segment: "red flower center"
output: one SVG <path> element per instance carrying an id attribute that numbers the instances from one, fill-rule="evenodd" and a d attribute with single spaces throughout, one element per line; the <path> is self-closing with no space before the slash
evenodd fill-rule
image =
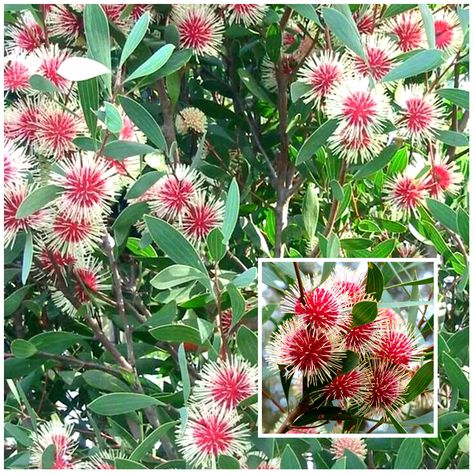
<path id="1" fill-rule="evenodd" d="M 318 95 L 323 96 L 328 94 L 328 93 L 334 85 L 336 81 L 340 78 L 341 72 L 338 66 L 334 64 L 322 64 L 312 72 L 311 80 L 311 84 L 314 91 L 316 91 Z"/>
<path id="2" fill-rule="evenodd" d="M 207 45 L 210 41 L 212 37 L 212 24 L 211 24 L 203 18 L 191 12 L 189 15 L 181 24 L 181 34 L 182 46 L 185 48 L 194 48 L 198 49 Z"/>
<path id="3" fill-rule="evenodd" d="M 162 202 L 165 207 L 170 208 L 173 212 L 177 214 L 181 213 L 189 201 L 194 191 L 194 187 L 192 183 L 186 179 L 180 180 L 174 176 L 169 176 L 162 184 L 159 190 L 158 199 Z"/>
<path id="4" fill-rule="evenodd" d="M 303 317 L 305 322 L 315 328 L 328 328 L 333 327 L 340 321 L 338 321 L 341 315 L 341 308 L 337 297 L 331 292 L 324 288 L 318 287 L 306 293 L 305 298 L 305 302 L 303 305 L 299 300 L 295 305 L 295 314 Z"/>
<path id="5" fill-rule="evenodd" d="M 65 242 L 76 244 L 85 240 L 90 234 L 93 226 L 85 220 L 81 219 L 76 221 L 61 214 L 59 214 L 56 218 L 53 224 L 53 231 Z"/>
<path id="6" fill-rule="evenodd" d="M 342 108 L 342 112 L 346 121 L 347 121 L 350 126 L 364 128 L 370 125 L 374 122 L 376 113 L 376 102 L 368 91 L 358 91 L 353 93 L 352 93 L 343 101 Z"/>
<path id="7" fill-rule="evenodd" d="M 87 293 L 86 288 L 94 292 L 98 292 L 98 284 L 96 276 L 93 272 L 87 269 L 77 269 L 75 273 L 77 280 L 75 287 L 75 295 L 79 302 L 83 304 L 90 300 L 89 296 Z"/>
<path id="8" fill-rule="evenodd" d="M 400 180 L 396 185 L 393 191 L 394 196 L 397 201 L 400 205 L 406 209 L 414 209 L 419 205 L 423 195 L 423 190 L 421 186 L 413 179 L 409 177 L 405 177 Z"/>
<path id="9" fill-rule="evenodd" d="M 247 376 L 234 368 L 226 368 L 219 376 L 214 382 L 212 389 L 212 396 L 215 401 L 223 405 L 228 409 L 234 408 L 238 403 L 251 395 L 251 387 Z"/>
<path id="10" fill-rule="evenodd" d="M 192 430 L 194 439 L 198 449 L 206 454 L 216 456 L 221 453 L 224 453 L 229 447 L 232 440 L 232 436 L 229 432 L 229 426 L 227 422 L 214 415 L 208 415 L 208 417 L 200 419 L 195 425 Z"/>
<path id="11" fill-rule="evenodd" d="M 28 68 L 24 64 L 17 62 L 13 62 L 5 68 L 4 75 L 4 88 L 12 92 L 15 92 L 19 90 L 29 88 L 29 80 L 30 76 Z"/>
<path id="12" fill-rule="evenodd" d="M 437 48 L 442 49 L 450 46 L 452 42 L 454 35 L 453 27 L 450 23 L 443 19 L 434 21 L 435 37 L 435 43 Z"/>
<path id="13" fill-rule="evenodd" d="M 427 101 L 422 98 L 412 98 L 407 100 L 406 104 L 407 124 L 408 130 L 412 133 L 419 133 L 429 128 L 434 117 L 433 108 Z"/>
<path id="14" fill-rule="evenodd" d="M 89 208 L 101 202 L 105 195 L 106 187 L 106 183 L 102 173 L 98 170 L 87 166 L 84 166 L 79 169 L 73 169 L 67 174 L 65 179 L 66 187 L 65 197 L 71 201 L 85 208 Z"/>
<path id="15" fill-rule="evenodd" d="M 19 29 L 15 38 L 17 46 L 21 49 L 29 53 L 33 52 L 34 50 L 42 45 L 44 41 L 44 34 L 42 29 L 38 24 L 33 24 Z"/>
<path id="16" fill-rule="evenodd" d="M 366 52 L 367 58 L 366 62 L 361 57 L 356 57 L 355 62 L 355 67 L 358 72 L 363 75 L 371 75 L 376 80 L 382 79 L 390 70 L 392 66 L 392 62 L 386 53 L 386 52 L 378 48 L 367 48 Z"/>
<path id="17" fill-rule="evenodd" d="M 405 334 L 398 332 L 391 332 L 382 337 L 377 348 L 374 353 L 377 357 L 397 365 L 408 365 L 413 357 L 415 348 L 412 340 Z"/>

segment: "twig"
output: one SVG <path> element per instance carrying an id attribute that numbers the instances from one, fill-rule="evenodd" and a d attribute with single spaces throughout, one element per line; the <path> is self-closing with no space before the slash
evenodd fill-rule
<path id="1" fill-rule="evenodd" d="M 281 413 L 286 414 L 286 412 L 284 408 L 264 389 L 262 389 L 262 393 L 264 397 L 271 401 L 278 409 Z"/>
<path id="2" fill-rule="evenodd" d="M 304 288 L 298 263 L 297 262 L 293 262 L 294 267 L 298 284 L 299 289 L 300 293 L 300 302 L 305 305 L 305 295 Z"/>

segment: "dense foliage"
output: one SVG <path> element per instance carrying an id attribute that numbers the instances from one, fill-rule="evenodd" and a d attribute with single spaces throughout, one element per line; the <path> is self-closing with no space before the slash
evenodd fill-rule
<path id="1" fill-rule="evenodd" d="M 468 468 L 468 286 L 469 220 L 467 211 L 468 139 L 469 9 L 462 5 L 102 5 L 20 5 L 5 7 L 4 225 L 5 229 L 5 462 L 7 468 L 52 467 L 182 468 L 187 467 L 283 467 Z M 430 439 L 369 439 L 366 446 L 333 446 L 329 439 L 266 439 L 257 437 L 257 257 L 406 257 L 439 255 L 439 437 Z M 228 376 L 240 387 L 233 395 L 211 389 L 227 385 Z"/>

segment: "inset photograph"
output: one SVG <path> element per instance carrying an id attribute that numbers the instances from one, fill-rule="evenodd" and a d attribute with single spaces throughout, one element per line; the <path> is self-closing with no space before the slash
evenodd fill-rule
<path id="1" fill-rule="evenodd" d="M 336 260 L 320 259 L 259 259 L 259 352 L 260 366 L 259 389 L 259 435 L 265 437 L 334 437 L 352 435 L 367 437 L 437 437 L 437 346 L 437 317 L 436 312 L 437 290 L 437 264 L 435 259 Z"/>

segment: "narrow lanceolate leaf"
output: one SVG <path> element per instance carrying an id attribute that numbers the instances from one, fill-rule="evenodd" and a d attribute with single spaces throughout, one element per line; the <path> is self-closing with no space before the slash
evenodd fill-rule
<path id="1" fill-rule="evenodd" d="M 449 130 L 437 130 L 436 133 L 438 139 L 442 142 L 450 146 L 459 147 L 467 147 L 469 144 L 469 140 L 466 134 Z"/>
<path id="2" fill-rule="evenodd" d="M 302 211 L 303 219 L 304 226 L 310 240 L 315 234 L 317 226 L 319 214 L 319 202 L 318 193 L 316 187 L 314 183 L 309 183 L 303 202 L 303 207 Z"/>
<path id="3" fill-rule="evenodd" d="M 384 82 L 394 81 L 411 77 L 434 69 L 443 63 L 443 52 L 436 49 L 422 51 L 410 57 L 400 64 L 394 67 L 382 80 Z"/>
<path id="4" fill-rule="evenodd" d="M 151 330 L 150 329 L 150 333 L 156 340 L 176 343 L 187 342 L 195 344 L 199 344 L 202 342 L 200 334 L 198 330 L 190 326 L 182 324 L 170 324 L 166 325 L 159 326 Z"/>
<path id="5" fill-rule="evenodd" d="M 120 246 L 127 238 L 129 234 L 130 229 L 138 220 L 142 218 L 143 214 L 149 212 L 149 205 L 145 202 L 137 202 L 127 206 L 118 216 L 114 222 L 112 227 L 114 231 L 115 240 L 117 245 Z"/>
<path id="6" fill-rule="evenodd" d="M 426 363 L 418 370 L 410 381 L 406 389 L 405 399 L 406 403 L 407 403 L 413 400 L 425 390 L 429 387 L 433 380 L 434 374 L 434 365 L 432 361 Z"/>
<path id="7" fill-rule="evenodd" d="M 456 105 L 461 107 L 469 111 L 469 92 L 465 90 L 458 89 L 452 88 L 444 88 L 437 91 L 436 92 L 439 96 L 444 98 Z"/>
<path id="8" fill-rule="evenodd" d="M 163 151 L 167 151 L 167 146 L 165 138 L 161 129 L 152 116 L 145 108 L 135 101 L 127 97 L 119 96 L 119 101 L 126 114 L 130 119 L 146 136 L 157 148 Z"/>
<path id="9" fill-rule="evenodd" d="M 360 35 L 356 26 L 352 18 L 347 18 L 345 15 L 334 9 L 325 7 L 327 8 L 323 8 L 323 16 L 324 20 L 330 29 L 337 38 L 360 57 L 365 58 L 365 53 L 362 47 Z"/>
<path id="10" fill-rule="evenodd" d="M 374 321 L 377 315 L 377 303 L 373 301 L 362 301 L 355 304 L 352 309 L 352 326 L 357 327 Z"/>
<path id="11" fill-rule="evenodd" d="M 256 335 L 249 329 L 245 326 L 241 326 L 237 334 L 237 345 L 240 352 L 242 356 L 252 364 L 257 364 L 258 360 L 258 343 Z"/>
<path id="12" fill-rule="evenodd" d="M 467 378 L 456 360 L 446 353 L 444 353 L 443 356 L 444 366 L 447 376 L 453 387 L 458 389 L 460 394 L 462 398 L 468 398 L 469 394 L 469 383 Z"/>
<path id="13" fill-rule="evenodd" d="M 234 230 L 238 217 L 240 201 L 240 194 L 238 185 L 234 177 L 232 181 L 228 191 L 226 202 L 223 222 L 222 227 L 222 233 L 224 238 L 224 242 L 227 243 L 229 240 Z"/>
<path id="14" fill-rule="evenodd" d="M 130 460 L 135 461 L 139 461 L 143 459 L 146 455 L 150 453 L 158 442 L 176 425 L 177 421 L 172 421 L 163 424 L 157 428 L 146 437 L 132 452 L 129 457 Z"/>
<path id="15" fill-rule="evenodd" d="M 362 166 L 356 174 L 354 178 L 359 179 L 364 178 L 378 171 L 386 166 L 392 159 L 396 153 L 399 147 L 395 144 L 391 144 L 385 148 L 374 160 L 370 161 Z"/>
<path id="16" fill-rule="evenodd" d="M 57 74 L 70 81 L 76 81 L 74 82 L 85 81 L 106 74 L 110 74 L 111 70 L 103 64 L 90 58 L 82 57 L 71 57 L 65 59 L 60 65 L 57 71 Z"/>
<path id="17" fill-rule="evenodd" d="M 20 288 L 15 291 L 6 298 L 4 302 L 4 317 L 8 317 L 15 311 L 19 308 L 22 302 L 30 290 L 34 285 L 28 285 Z"/>
<path id="18" fill-rule="evenodd" d="M 310 4 L 291 4 L 291 8 L 296 11 L 299 15 L 303 16 L 303 17 L 312 21 L 319 25 L 320 21 L 317 13 L 314 6 Z"/>
<path id="19" fill-rule="evenodd" d="M 435 32 L 433 15 L 427 4 L 420 4 L 419 9 L 422 17 L 423 23 L 425 29 L 428 45 L 430 49 L 436 49 L 435 36 Z"/>
<path id="20" fill-rule="evenodd" d="M 201 271 L 207 275 L 206 269 L 203 263 L 195 249 L 183 235 L 172 226 L 161 219 L 146 215 L 145 220 L 148 230 L 152 238 L 165 254 L 176 263 L 193 267 Z"/>
<path id="21" fill-rule="evenodd" d="M 132 185 L 126 195 L 126 199 L 136 199 L 143 195 L 146 191 L 152 187 L 160 178 L 164 176 L 164 172 L 153 171 L 144 174 Z"/>
<path id="22" fill-rule="evenodd" d="M 33 236 L 31 231 L 28 231 L 26 235 L 25 245 L 24 250 L 22 263 L 22 267 L 21 278 L 22 284 L 25 284 L 28 278 L 31 269 L 33 258 L 34 249 L 33 248 Z"/>
<path id="23" fill-rule="evenodd" d="M 157 51 L 146 61 L 133 72 L 126 80 L 126 82 L 145 76 L 151 75 L 163 67 L 171 56 L 175 48 L 175 46 L 171 44 L 167 44 L 162 47 Z"/>
<path id="24" fill-rule="evenodd" d="M 245 300 L 240 292 L 233 284 L 229 284 L 227 288 L 228 293 L 230 297 L 232 310 L 232 326 L 235 326 L 240 320 L 244 314 L 245 308 Z"/>
<path id="25" fill-rule="evenodd" d="M 301 469 L 301 466 L 299 461 L 297 457 L 292 448 L 288 445 L 286 445 L 281 458 L 280 468 L 283 469 Z"/>
<path id="26" fill-rule="evenodd" d="M 255 96 L 260 99 L 271 104 L 273 103 L 272 101 L 266 92 L 262 87 L 250 73 L 245 69 L 242 68 L 237 71 L 241 80 L 245 85 L 250 92 Z"/>
<path id="27" fill-rule="evenodd" d="M 422 440 L 418 438 L 408 438 L 403 441 L 398 452 L 394 467 L 396 469 L 417 469 L 420 465 L 422 461 L 423 457 L 423 447 Z"/>
<path id="28" fill-rule="evenodd" d="M 33 191 L 27 196 L 19 207 L 16 214 L 17 219 L 25 218 L 36 212 L 52 202 L 62 192 L 63 188 L 55 185 L 47 185 Z"/>
<path id="29" fill-rule="evenodd" d="M 442 225 L 456 233 L 458 232 L 457 225 L 457 219 L 456 212 L 444 203 L 431 198 L 427 198 L 426 201 L 427 206 L 432 215 L 434 219 L 439 221 Z"/>
<path id="30" fill-rule="evenodd" d="M 369 262 L 366 280 L 366 295 L 372 295 L 378 302 L 382 295 L 384 288 L 384 279 L 382 273 L 376 264 Z"/>
<path id="31" fill-rule="evenodd" d="M 103 154 L 108 157 L 113 158 L 118 160 L 126 158 L 132 156 L 136 156 L 156 152 L 156 149 L 150 146 L 145 144 L 132 141 L 120 140 L 117 140 L 110 142 L 105 145 Z"/>
<path id="32" fill-rule="evenodd" d="M 183 343 L 181 343 L 178 350 L 178 358 L 179 366 L 181 374 L 181 379 L 183 391 L 183 397 L 185 404 L 189 398 L 190 392 L 190 379 L 188 371 L 188 364 L 186 358 L 186 354 Z"/>
<path id="33" fill-rule="evenodd" d="M 459 208 L 457 214 L 457 232 L 466 243 L 470 242 L 469 241 L 469 216 L 465 210 L 461 208 Z"/>
<path id="34" fill-rule="evenodd" d="M 320 147 L 324 145 L 337 128 L 338 120 L 332 119 L 327 121 L 316 130 L 305 142 L 300 149 L 296 158 L 296 165 L 300 165 L 315 155 L 317 151 Z"/>
<path id="35" fill-rule="evenodd" d="M 34 74 L 29 78 L 29 83 L 32 89 L 38 91 L 52 94 L 60 91 L 51 81 L 44 77 L 36 74 Z"/>
<path id="36" fill-rule="evenodd" d="M 209 233 L 207 240 L 207 245 L 209 254 L 211 258 L 214 262 L 219 262 L 224 256 L 226 252 L 226 246 L 224 242 L 224 237 L 220 229 L 216 228 Z"/>
<path id="37" fill-rule="evenodd" d="M 129 57 L 132 54 L 143 39 L 147 31 L 150 19 L 150 12 L 145 12 L 135 24 L 129 34 L 126 41 L 121 54 L 119 65 L 120 68 Z"/>
<path id="38" fill-rule="evenodd" d="M 118 378 L 108 373 L 104 373 L 103 371 L 99 370 L 88 370 L 82 374 L 82 377 L 87 384 L 102 391 L 111 392 L 129 392 L 131 391 L 127 384 Z"/>
<path id="39" fill-rule="evenodd" d="M 154 287 L 161 290 L 167 289 L 193 281 L 201 280 L 205 276 L 201 271 L 189 266 L 183 265 L 172 265 L 162 270 L 161 272 L 154 276 L 150 283 Z"/>
<path id="40" fill-rule="evenodd" d="M 133 393 L 113 393 L 100 396 L 91 402 L 88 406 L 89 409 L 95 413 L 106 416 L 113 416 L 125 414 L 152 406 L 165 405 L 164 403 L 148 395 Z"/>
<path id="41" fill-rule="evenodd" d="M 80 104 L 87 126 L 92 137 L 95 137 L 97 126 L 97 116 L 95 112 L 99 109 L 99 92 L 97 78 L 93 78 L 86 81 L 81 81 L 77 84 Z"/>
<path id="42" fill-rule="evenodd" d="M 272 62 L 277 63 L 280 57 L 280 54 L 282 39 L 281 31 L 278 23 L 274 23 L 267 28 L 266 42 L 266 50 L 269 57 Z"/>

